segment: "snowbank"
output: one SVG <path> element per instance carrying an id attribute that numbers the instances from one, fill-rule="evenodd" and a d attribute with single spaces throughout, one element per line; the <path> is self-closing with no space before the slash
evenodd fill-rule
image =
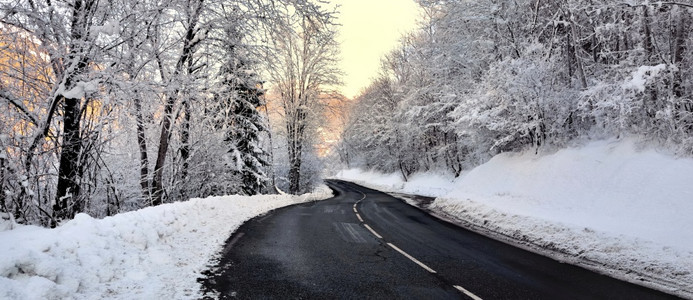
<path id="1" fill-rule="evenodd" d="M 48 229 L 32 226 L 20 226 L 13 229 L 0 232 L 0 299 L 198 299 L 201 295 L 197 279 L 232 232 L 248 219 L 282 206 L 331 197 L 332 193 L 325 185 L 313 193 L 300 196 L 276 195 L 246 197 L 238 196 L 213 197 L 151 207 L 98 220 L 83 214 L 55 229 Z"/>
<path id="2" fill-rule="evenodd" d="M 419 194 L 437 197 L 429 208 L 447 218 L 451 218 L 471 228 L 561 260 L 580 265 L 617 277 L 687 297 L 693 297 L 693 179 L 693 159 L 679 158 L 650 149 L 639 149 L 632 140 L 591 142 L 583 147 L 564 149 L 551 154 L 536 155 L 532 152 L 516 154 L 508 153 L 499 155 L 455 180 L 430 179 L 441 181 L 436 186 L 421 178 L 427 174 L 419 174 L 406 183 L 398 182 L 389 176 L 381 182 L 376 174 L 351 170 L 339 173 L 337 177 L 347 180 L 359 178 L 357 182 L 398 192 L 419 191 Z"/>

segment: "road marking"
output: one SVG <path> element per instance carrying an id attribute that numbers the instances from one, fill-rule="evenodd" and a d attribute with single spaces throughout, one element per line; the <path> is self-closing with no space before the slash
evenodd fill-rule
<path id="1" fill-rule="evenodd" d="M 481 300 L 483 299 L 477 296 L 460 286 L 456 285 L 454 285 L 454 289 L 455 288 L 471 298 L 475 300 Z"/>
<path id="2" fill-rule="evenodd" d="M 409 259 L 417 264 L 431 273 L 438 273 L 418 260 L 402 250 L 398 248 L 398 247 L 391 243 L 387 243 L 388 245 Z"/>
<path id="3" fill-rule="evenodd" d="M 362 198 L 358 201 L 360 202 L 360 201 L 365 199 L 366 197 L 365 193 L 362 192 L 357 190 L 358 192 L 362 194 Z"/>
<path id="4" fill-rule="evenodd" d="M 383 239 L 383 237 L 373 230 L 369 225 L 364 223 L 364 226 L 373 234 L 378 238 L 381 239 Z"/>
<path id="5" fill-rule="evenodd" d="M 391 243 L 387 243 L 389 246 L 404 256 L 417 264 L 426 270 L 431 273 L 437 273 L 437 272 L 410 255 Z M 367 224 L 366 225 L 364 221 L 358 212 L 357 207 L 358 203 L 365 199 L 366 197 L 365 193 L 357 190 L 358 192 L 362 194 L 362 198 L 353 204 L 353 210 L 356 214 L 357 217 L 369 231 L 379 239 L 383 239 L 384 238 L 375 231 Z M 474 300 L 482 300 L 482 299 L 469 291 L 458 285 L 453 285 L 453 287 L 466 295 Z M 385 212 L 392 215 L 393 214 L 388 211 Z"/>

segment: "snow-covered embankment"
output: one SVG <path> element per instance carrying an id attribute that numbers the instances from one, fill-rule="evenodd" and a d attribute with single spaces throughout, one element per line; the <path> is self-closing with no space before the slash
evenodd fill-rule
<path id="1" fill-rule="evenodd" d="M 83 214 L 55 229 L 48 229 L 32 226 L 16 226 L 9 230 L 10 224 L 0 222 L 0 249 L 0 299 L 196 299 L 200 297 L 200 286 L 197 279 L 210 261 L 221 249 L 226 239 L 246 220 L 276 208 L 297 203 L 328 198 L 332 196 L 331 190 L 324 185 L 313 193 L 300 196 L 278 195 L 245 197 L 241 196 L 213 197 L 151 207 L 98 220 Z"/>
<path id="2" fill-rule="evenodd" d="M 437 197 L 429 208 L 439 215 L 496 238 L 566 261 L 631 281 L 693 299 L 693 198 L 693 159 L 676 157 L 647 148 L 641 149 L 631 140 L 593 142 L 581 147 L 564 149 L 554 153 L 536 155 L 532 152 L 501 154 L 456 179 L 434 174 L 414 174 L 406 184 L 397 174 L 384 175 L 356 170 L 343 171 L 337 177 L 388 191 L 420 194 Z"/>

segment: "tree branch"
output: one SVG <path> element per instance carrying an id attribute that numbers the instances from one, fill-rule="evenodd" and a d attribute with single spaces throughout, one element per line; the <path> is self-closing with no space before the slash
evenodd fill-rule
<path id="1" fill-rule="evenodd" d="M 635 5 L 627 3 L 622 3 L 618 4 L 621 5 L 631 7 L 640 7 L 654 5 L 676 5 L 691 8 L 693 8 L 693 4 L 689 4 L 676 2 L 654 2 L 656 3 L 651 3 L 641 4 Z"/>
<path id="2" fill-rule="evenodd" d="M 15 98 L 7 92 L 1 89 L 0 90 L 0 98 L 7 100 L 8 103 L 15 107 L 24 114 L 25 117 L 31 121 L 34 125 L 38 126 L 38 123 L 36 119 L 27 108 L 23 106 L 20 100 Z"/>

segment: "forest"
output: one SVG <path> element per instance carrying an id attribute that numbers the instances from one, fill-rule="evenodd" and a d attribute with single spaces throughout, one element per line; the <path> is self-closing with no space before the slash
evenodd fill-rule
<path id="1" fill-rule="evenodd" d="M 416 172 L 442 172 L 458 177 L 462 171 L 479 165 L 498 153 L 513 151 L 538 151 L 564 147 L 579 141 L 634 136 L 662 146 L 682 156 L 693 155 L 693 4 L 686 1 L 535 0 L 507 1 L 502 0 L 448 1 L 421 0 L 424 19 L 419 30 L 404 37 L 399 47 L 383 58 L 380 74 L 351 105 L 342 138 L 335 151 L 347 167 L 400 173 L 404 179 Z"/>
<path id="2" fill-rule="evenodd" d="M 327 169 L 358 168 L 400 173 L 404 179 L 417 172 L 436 171 L 456 176 L 502 152 L 554 150 L 578 141 L 635 135 L 687 157 L 693 154 L 693 6 L 689 1 L 603 0 L 418 0 L 422 13 L 419 29 L 403 36 L 398 47 L 383 57 L 380 72 L 357 98 L 347 101 L 337 92 L 341 82 L 338 7 L 322 1 L 300 0 L 177 0 L 160 2 L 148 0 L 13 0 L 0 3 L 0 216 L 16 223 L 54 227 L 82 212 L 99 217 L 192 198 L 231 194 L 304 193 L 320 182 Z M 332 149 L 325 149 L 324 136 L 342 134 Z"/>
<path id="3" fill-rule="evenodd" d="M 321 3 L 304 0 L 248 0 L 226 1 L 185 0 L 163 1 L 137 0 L 67 0 L 63 1 L 17 0 L 0 3 L 0 216 L 13 222 L 54 227 L 80 213 L 101 217 L 165 203 L 215 195 L 276 193 L 278 188 L 296 194 L 309 190 L 319 179 L 315 170 L 320 166 L 312 146 L 316 129 L 341 77 L 335 63 L 339 58 L 334 9 Z"/>

